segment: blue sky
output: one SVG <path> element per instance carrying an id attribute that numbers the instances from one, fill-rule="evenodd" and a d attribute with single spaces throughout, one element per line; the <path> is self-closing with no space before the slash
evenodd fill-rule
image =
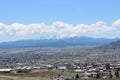
<path id="1" fill-rule="evenodd" d="M 120 9 L 119 11 L 120 5 L 119 6 L 120 0 L 0 0 L 0 40 L 3 41 L 19 40 L 24 39 L 32 39 L 47 38 L 51 38 L 55 36 L 55 37 L 60 38 L 78 36 L 83 36 L 96 37 L 115 38 L 120 36 L 119 34 L 120 32 Z"/>

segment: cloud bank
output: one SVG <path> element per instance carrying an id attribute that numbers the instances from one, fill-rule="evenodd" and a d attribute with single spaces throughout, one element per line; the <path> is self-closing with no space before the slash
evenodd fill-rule
<path id="1" fill-rule="evenodd" d="M 81 36 L 81 34 L 99 34 L 107 32 L 115 31 L 119 31 L 120 29 L 119 30 L 120 24 L 120 19 L 117 20 L 111 24 L 111 26 L 106 25 L 106 23 L 102 21 L 99 21 L 93 24 L 88 25 L 86 24 L 76 24 L 78 25 L 69 24 L 62 22 L 54 22 L 50 25 L 46 25 L 45 23 L 33 24 L 29 24 L 27 25 L 19 23 L 14 23 L 10 25 L 4 24 L 5 23 L 0 23 L 0 35 L 4 36 L 8 35 L 6 36 L 13 36 L 32 35 L 39 34 L 41 38 L 41 36 L 46 36 L 47 36 L 47 35 L 52 38 L 52 37 L 63 38 L 68 37 Z"/>

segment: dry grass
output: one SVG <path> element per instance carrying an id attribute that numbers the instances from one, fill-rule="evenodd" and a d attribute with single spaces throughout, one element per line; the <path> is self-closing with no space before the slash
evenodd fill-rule
<path id="1" fill-rule="evenodd" d="M 0 75 L 0 80 L 52 80 L 52 77 L 58 77 L 58 75 L 70 77 L 75 77 L 76 73 L 65 72 L 59 71 L 37 71 L 39 72 L 31 73 L 26 73 L 14 74 L 10 74 Z M 112 79 L 91 79 L 94 80 L 120 80 L 120 79 L 114 79 L 116 78 Z M 83 76 L 83 74 L 78 74 L 81 76 Z"/>
<path id="2" fill-rule="evenodd" d="M 52 80 L 50 78 L 46 78 L 38 77 L 26 77 L 14 76 L 5 76 L 1 75 L 0 78 L 0 80 Z"/>

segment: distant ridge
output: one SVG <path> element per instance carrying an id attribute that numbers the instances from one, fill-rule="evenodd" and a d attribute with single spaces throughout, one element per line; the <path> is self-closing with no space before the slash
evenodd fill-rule
<path id="1" fill-rule="evenodd" d="M 97 48 L 106 50 L 105 49 L 107 50 L 110 49 L 112 50 L 113 48 L 113 50 L 118 49 L 120 49 L 120 40 L 114 42 L 112 42 L 108 44 L 98 47 Z"/>
<path id="2" fill-rule="evenodd" d="M 0 43 L 0 49 L 5 49 L 20 48 L 36 48 L 40 47 L 38 48 L 51 47 L 68 47 L 83 46 L 97 46 L 104 45 L 109 43 L 114 42 L 118 40 L 120 40 L 120 39 L 117 38 L 115 39 L 98 38 L 84 37 L 73 37 L 75 38 L 70 38 L 56 39 L 47 39 L 33 40 L 24 40 L 16 41 L 8 42 L 4 42 Z"/>

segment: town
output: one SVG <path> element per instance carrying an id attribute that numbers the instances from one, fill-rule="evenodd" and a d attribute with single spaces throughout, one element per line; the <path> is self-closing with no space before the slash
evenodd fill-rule
<path id="1" fill-rule="evenodd" d="M 91 54 L 92 50 L 91 53 L 87 47 L 87 51 L 88 50 L 86 53 L 86 49 L 73 48 L 72 50 L 71 48 L 65 49 L 61 49 L 58 48 L 54 49 L 32 49 L 34 50 L 28 49 L 21 50 L 7 51 L 3 51 L 0 53 L 6 52 L 6 53 L 7 55 L 1 55 L 2 62 L 1 63 L 2 65 L 1 65 L 0 74 L 6 75 L 29 76 L 30 76 L 48 77 L 54 80 L 73 80 L 77 78 L 86 78 L 89 80 L 90 78 L 90 80 L 94 78 L 100 78 L 107 79 L 105 78 L 115 79 L 119 79 L 120 77 L 120 54 L 118 53 L 107 53 L 109 52 L 103 54 L 93 53 Z M 2 63 L 3 62 L 7 62 L 7 66 Z M 4 57 L 7 57 L 7 61 L 5 61 Z M 7 53 L 8 51 L 10 53 L 8 54 Z"/>

